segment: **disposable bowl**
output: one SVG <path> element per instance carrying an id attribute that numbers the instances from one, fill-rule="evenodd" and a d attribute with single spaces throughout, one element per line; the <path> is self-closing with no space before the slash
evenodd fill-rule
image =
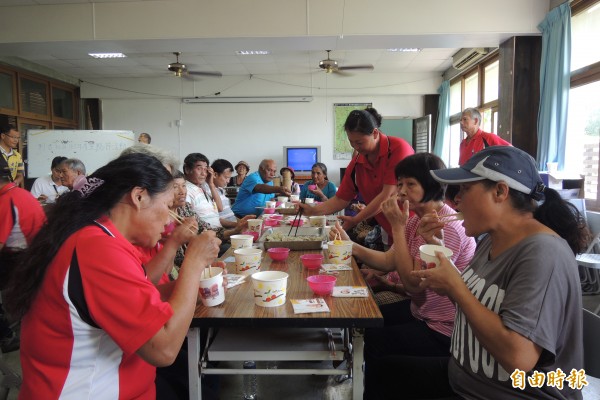
<path id="1" fill-rule="evenodd" d="M 337 278 L 331 275 L 313 275 L 308 277 L 307 276 L 308 285 L 316 295 L 327 295 L 331 294 L 335 285 Z"/>
<path id="2" fill-rule="evenodd" d="M 435 253 L 436 251 L 444 254 L 449 259 L 453 254 L 452 250 L 443 246 L 428 244 L 420 246 L 420 258 L 428 264 L 434 263 L 437 268 L 439 261 Z"/>
<path id="3" fill-rule="evenodd" d="M 268 227 L 272 227 L 279 226 L 280 222 L 281 221 L 274 219 L 272 219 L 268 218 L 270 219 L 265 219 L 263 224 Z"/>
<path id="4" fill-rule="evenodd" d="M 323 258 L 324 258 L 322 254 L 305 254 L 300 256 L 300 259 L 305 268 L 310 269 L 308 270 L 317 269 L 322 265 Z"/>
<path id="5" fill-rule="evenodd" d="M 274 247 L 269 249 L 268 248 L 267 252 L 272 260 L 275 261 L 283 261 L 287 259 L 289 254 L 290 250 L 289 248 L 281 247 Z"/>
<path id="6" fill-rule="evenodd" d="M 264 214 L 274 214 L 275 212 L 275 208 L 265 208 L 264 210 Z"/>
<path id="7" fill-rule="evenodd" d="M 290 225 L 294 227 L 299 226 L 303 226 L 304 222 L 304 220 L 302 219 L 298 219 L 290 221 Z"/>

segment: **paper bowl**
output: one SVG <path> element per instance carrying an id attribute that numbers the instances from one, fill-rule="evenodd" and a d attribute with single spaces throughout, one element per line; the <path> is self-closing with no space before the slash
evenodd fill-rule
<path id="1" fill-rule="evenodd" d="M 338 264 L 351 264 L 352 254 L 352 241 L 339 241 L 340 243 L 336 243 L 337 241 L 328 241 L 328 252 L 327 263 Z"/>
<path id="2" fill-rule="evenodd" d="M 240 249 L 234 250 L 234 254 L 236 269 L 236 273 L 243 275 L 250 275 L 259 271 L 260 271 L 262 250 L 258 249 L 250 248 L 244 248 Z"/>
<path id="3" fill-rule="evenodd" d="M 315 275 L 307 277 L 308 285 L 316 295 L 330 295 L 333 291 L 337 278 L 331 275 Z"/>
<path id="4" fill-rule="evenodd" d="M 276 307 L 285 304 L 286 298 L 287 280 L 289 276 L 287 273 L 280 271 L 265 271 L 252 274 L 251 278 L 253 283 L 255 305 L 263 307 Z"/>
<path id="5" fill-rule="evenodd" d="M 254 240 L 254 236 L 250 234 L 242 234 L 240 235 L 231 235 L 230 238 L 231 246 L 234 250 L 242 248 L 249 248 L 251 247 Z"/>
<path id="6" fill-rule="evenodd" d="M 318 269 L 322 264 L 324 258 L 322 254 L 304 254 L 300 256 L 300 259 L 305 268 L 309 269 L 310 270 L 314 269 Z"/>
<path id="7" fill-rule="evenodd" d="M 289 255 L 290 250 L 289 248 L 281 247 L 275 247 L 267 249 L 267 252 L 270 257 L 273 261 L 283 261 L 287 259 Z"/>
<path id="8" fill-rule="evenodd" d="M 420 258 L 428 264 L 433 263 L 437 268 L 439 261 L 435 253 L 436 252 L 442 252 L 449 259 L 453 254 L 452 250 L 443 246 L 428 244 L 419 247 L 420 253 Z"/>
<path id="9" fill-rule="evenodd" d="M 199 293 L 204 306 L 210 307 L 218 305 L 224 302 L 225 298 L 225 289 L 223 286 L 223 268 L 212 267 L 210 268 L 206 268 L 204 273 L 201 275 Z"/>

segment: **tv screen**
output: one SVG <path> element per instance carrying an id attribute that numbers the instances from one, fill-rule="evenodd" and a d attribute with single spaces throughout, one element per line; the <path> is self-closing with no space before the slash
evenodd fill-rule
<path id="1" fill-rule="evenodd" d="M 284 160 L 287 166 L 292 167 L 296 171 L 311 171 L 313 164 L 320 161 L 320 146 L 292 147 L 284 147 Z"/>

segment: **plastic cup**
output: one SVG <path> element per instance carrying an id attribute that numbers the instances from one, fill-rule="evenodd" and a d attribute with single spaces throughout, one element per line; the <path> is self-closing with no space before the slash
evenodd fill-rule
<path id="1" fill-rule="evenodd" d="M 308 204 L 314 204 L 314 198 L 307 198 L 309 197 L 305 198 L 305 203 Z"/>
<path id="2" fill-rule="evenodd" d="M 314 227 L 324 227 L 327 225 L 327 221 L 326 216 L 311 216 L 310 218 L 309 216 L 310 225 Z"/>
<path id="3" fill-rule="evenodd" d="M 200 278 L 200 288 L 199 290 L 203 306 L 210 307 L 218 305 L 224 302 L 225 298 L 225 289 L 223 286 L 223 269 L 216 267 L 210 267 L 205 269 Z"/>
<path id="4" fill-rule="evenodd" d="M 328 252 L 327 263 L 336 264 L 345 264 L 350 265 L 352 257 L 352 241 L 328 241 Z"/>
<path id="5" fill-rule="evenodd" d="M 250 248 L 243 248 L 241 249 L 234 250 L 234 254 L 236 269 L 237 274 L 246 275 L 250 275 L 259 271 L 260 270 L 261 262 L 262 250 L 258 249 Z"/>
<path id="6" fill-rule="evenodd" d="M 285 203 L 289 201 L 289 198 L 286 196 L 278 196 L 277 198 L 277 202 L 281 203 Z"/>
<path id="7" fill-rule="evenodd" d="M 308 189 L 312 190 L 316 190 L 317 189 L 317 185 L 315 184 L 310 184 L 312 185 L 308 185 Z"/>
<path id="8" fill-rule="evenodd" d="M 299 202 L 300 200 L 300 199 L 299 195 L 290 195 L 290 202 Z"/>
<path id="9" fill-rule="evenodd" d="M 254 237 L 251 235 L 246 235 L 240 234 L 242 235 L 232 235 L 230 236 L 231 246 L 234 250 L 242 248 L 251 248 L 252 246 L 253 241 Z"/>
<path id="10" fill-rule="evenodd" d="M 276 201 L 266 201 L 265 204 L 265 208 L 275 208 L 276 206 Z"/>
<path id="11" fill-rule="evenodd" d="M 252 274 L 251 278 L 253 283 L 255 304 L 262 307 L 276 307 L 285 304 L 287 287 L 287 280 L 289 276 L 287 273 L 280 271 L 265 271 Z"/>
<path id="12" fill-rule="evenodd" d="M 439 261 L 435 253 L 437 252 L 441 252 L 449 259 L 454 254 L 452 250 L 443 246 L 428 244 L 419 247 L 421 260 L 425 261 L 427 264 L 434 263 L 436 268 L 439 264 Z"/>
<path id="13" fill-rule="evenodd" d="M 261 219 L 250 219 L 247 221 L 248 225 L 248 230 L 252 232 L 256 232 L 260 235 L 262 228 L 263 220 Z"/>

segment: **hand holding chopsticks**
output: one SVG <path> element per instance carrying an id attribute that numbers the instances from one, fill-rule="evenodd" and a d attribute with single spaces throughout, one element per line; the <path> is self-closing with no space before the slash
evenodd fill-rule
<path id="1" fill-rule="evenodd" d="M 463 218 L 463 213 L 459 212 L 454 214 L 449 214 L 441 216 L 438 217 L 440 221 L 440 222 L 447 223 L 457 221 L 461 221 L 465 218 Z"/>
<path id="2" fill-rule="evenodd" d="M 298 228 L 300 226 L 303 209 L 302 207 L 298 206 L 298 211 L 294 217 L 294 219 L 290 222 L 291 228 L 290 226 L 290 231 L 288 232 L 288 236 L 290 236 L 293 228 L 294 228 L 294 224 L 296 226 L 296 230 L 293 236 L 297 236 Z M 301 203 L 305 203 L 305 201 L 301 199 Z"/>
<path id="3" fill-rule="evenodd" d="M 197 227 L 195 231 L 190 225 L 186 223 L 185 219 L 181 217 L 176 213 L 170 210 L 169 211 L 169 215 L 176 221 L 181 225 L 187 225 L 187 229 L 193 234 L 196 235 L 197 233 Z"/>

